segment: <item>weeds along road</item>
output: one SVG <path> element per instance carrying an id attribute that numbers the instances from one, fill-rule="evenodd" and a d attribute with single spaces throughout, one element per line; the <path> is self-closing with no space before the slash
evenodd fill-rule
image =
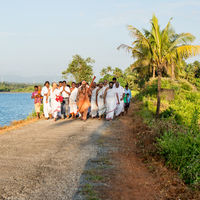
<path id="1" fill-rule="evenodd" d="M 19 129 L 5 133 L 0 136 L 0 199 L 25 200 L 41 200 L 46 199 L 50 200 L 63 199 L 72 199 L 78 188 L 79 184 L 79 180 L 84 170 L 85 165 L 89 159 L 96 156 L 97 148 L 94 142 L 98 139 L 105 127 L 109 126 L 109 123 L 103 121 L 90 119 L 85 123 L 79 120 L 58 121 L 54 122 L 50 120 L 46 121 L 42 120 L 28 125 Z"/>

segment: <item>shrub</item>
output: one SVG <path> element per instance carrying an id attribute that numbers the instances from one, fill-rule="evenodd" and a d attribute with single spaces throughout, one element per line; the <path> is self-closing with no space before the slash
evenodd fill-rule
<path id="1" fill-rule="evenodd" d="M 175 169 L 177 169 L 180 173 L 181 178 L 183 178 L 187 184 L 193 184 L 199 187 L 200 183 L 200 135 L 195 136 L 190 132 L 187 133 L 187 134 L 179 132 L 178 133 L 170 132 L 165 132 L 161 137 L 157 139 L 157 144 L 160 154 L 166 159 L 166 163 Z"/>

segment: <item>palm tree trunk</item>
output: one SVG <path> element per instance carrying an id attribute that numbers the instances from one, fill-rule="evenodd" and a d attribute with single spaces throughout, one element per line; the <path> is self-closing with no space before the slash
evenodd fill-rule
<path id="1" fill-rule="evenodd" d="M 171 71 L 171 76 L 172 80 L 175 80 L 175 65 L 176 64 L 172 63 L 171 67 L 172 73 Z"/>
<path id="2" fill-rule="evenodd" d="M 155 78 L 155 65 L 153 63 L 153 78 Z"/>
<path id="3" fill-rule="evenodd" d="M 158 66 L 158 72 L 157 70 L 158 74 L 158 81 L 157 85 L 158 83 L 157 87 L 158 85 L 157 92 L 157 107 L 156 114 L 156 118 L 159 118 L 160 111 L 161 97 L 161 75 L 162 77 L 161 70 L 161 66 Z"/>

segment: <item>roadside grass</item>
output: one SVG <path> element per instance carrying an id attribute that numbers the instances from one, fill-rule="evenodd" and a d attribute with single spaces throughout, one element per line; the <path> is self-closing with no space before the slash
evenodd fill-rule
<path id="1" fill-rule="evenodd" d="M 160 155 L 165 161 L 166 165 L 178 171 L 179 175 L 184 181 L 187 184 L 196 189 L 200 189 L 200 131 L 199 127 L 200 117 L 200 93 L 190 84 L 185 81 L 174 82 L 169 79 L 163 79 L 162 84 L 162 88 L 174 89 L 175 95 L 173 100 L 168 101 L 163 97 L 161 108 L 161 119 L 155 119 L 156 101 L 156 84 L 155 80 L 149 83 L 143 91 L 136 95 L 136 99 L 142 102 L 140 114 L 144 120 L 144 121 L 153 131 L 152 136 L 147 136 L 154 147 L 144 151 L 150 155 Z M 139 145 L 144 148 L 145 143 L 141 140 Z"/>
<path id="2" fill-rule="evenodd" d="M 85 184 L 82 188 L 82 192 L 81 190 L 82 195 L 84 195 L 87 200 L 100 200 L 98 197 L 97 193 L 96 193 L 93 185 L 89 184 Z"/>

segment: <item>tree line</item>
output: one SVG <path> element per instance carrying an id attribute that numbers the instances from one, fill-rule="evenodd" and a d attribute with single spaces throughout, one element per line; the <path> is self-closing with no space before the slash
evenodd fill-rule
<path id="1" fill-rule="evenodd" d="M 150 30 L 144 29 L 140 30 L 131 25 L 127 27 L 133 39 L 131 45 L 121 44 L 117 49 L 124 49 L 129 52 L 130 52 L 135 61 L 132 65 L 123 70 L 117 67 L 108 66 L 103 68 L 100 73 L 101 77 L 100 82 L 104 79 L 111 80 L 113 76 L 117 77 L 121 85 L 129 84 L 130 88 L 133 89 L 137 87 L 141 89 L 150 78 L 157 78 L 157 107 L 156 114 L 158 118 L 160 113 L 161 95 L 161 81 L 162 77 L 171 77 L 172 80 L 183 78 L 200 87 L 200 62 L 196 61 L 188 65 L 185 61 L 189 58 L 200 54 L 200 45 L 193 45 L 195 38 L 191 33 L 176 33 L 171 24 L 172 19 L 170 19 L 166 26 L 162 30 L 158 22 L 158 18 L 154 15 L 150 21 L 151 26 Z M 63 71 L 62 73 L 64 77 L 71 74 L 77 83 L 83 80 L 90 81 L 92 77 L 93 73 L 92 65 L 95 61 L 89 57 L 85 59 L 78 55 L 74 55 L 72 62 L 68 66 L 67 70 Z"/>

